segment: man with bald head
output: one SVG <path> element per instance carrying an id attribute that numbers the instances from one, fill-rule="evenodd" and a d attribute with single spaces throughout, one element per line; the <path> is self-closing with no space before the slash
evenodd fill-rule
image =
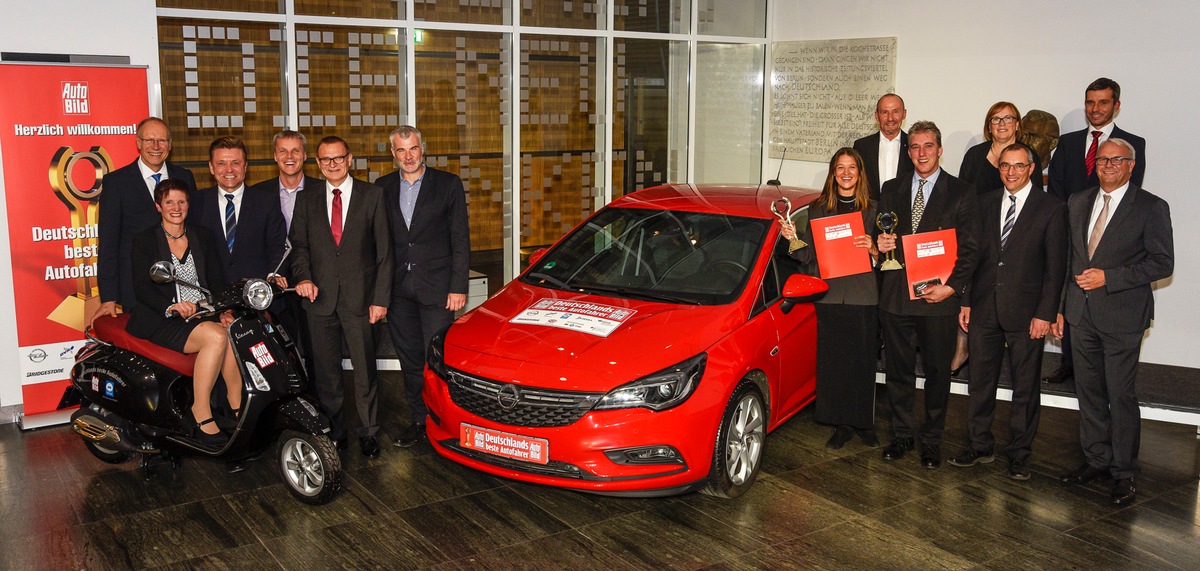
<path id="1" fill-rule="evenodd" d="M 862 156 L 869 185 L 871 198 L 878 199 L 881 185 L 900 174 L 913 171 L 913 164 L 908 155 L 908 135 L 900 129 L 906 117 L 906 111 L 903 99 L 895 94 L 886 94 L 878 100 L 874 115 L 879 127 L 879 132 L 854 141 L 853 147 Z"/>

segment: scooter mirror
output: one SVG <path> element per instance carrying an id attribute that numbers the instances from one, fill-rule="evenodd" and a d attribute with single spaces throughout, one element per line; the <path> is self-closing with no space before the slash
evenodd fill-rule
<path id="1" fill-rule="evenodd" d="M 149 272 L 151 280 L 159 284 L 165 284 L 172 283 L 175 279 L 175 273 L 173 265 L 164 261 L 160 261 L 153 264 Z"/>

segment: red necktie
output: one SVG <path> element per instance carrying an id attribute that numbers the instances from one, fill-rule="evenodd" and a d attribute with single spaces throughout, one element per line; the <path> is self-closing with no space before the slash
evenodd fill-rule
<path id="1" fill-rule="evenodd" d="M 331 219 L 331 231 L 335 245 L 340 245 L 340 240 L 342 236 L 343 225 L 342 222 L 342 206 L 341 193 L 340 189 L 335 188 L 333 191 L 334 197 L 332 202 Z"/>
<path id="2" fill-rule="evenodd" d="M 1103 132 L 1099 131 L 1092 131 L 1092 141 L 1085 157 L 1087 176 L 1091 176 L 1094 171 L 1098 146 L 1098 141 Z"/>

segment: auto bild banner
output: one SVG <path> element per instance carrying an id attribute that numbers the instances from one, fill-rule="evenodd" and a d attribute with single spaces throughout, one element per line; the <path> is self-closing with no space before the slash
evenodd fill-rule
<path id="1" fill-rule="evenodd" d="M 4 192 L 7 208 L 23 401 L 26 416 L 54 411 L 67 385 L 75 352 L 82 346 L 85 323 L 99 303 L 96 278 L 97 217 L 103 175 L 135 159 L 135 124 L 148 115 L 146 68 L 138 67 L 0 64 L 0 148 L 4 169 Z"/>

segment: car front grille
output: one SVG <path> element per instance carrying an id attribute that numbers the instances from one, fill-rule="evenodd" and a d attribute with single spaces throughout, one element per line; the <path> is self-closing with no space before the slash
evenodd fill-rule
<path id="1" fill-rule="evenodd" d="M 595 393 L 528 388 L 513 384 L 471 376 L 458 371 L 453 371 L 447 383 L 452 401 L 464 410 L 488 420 L 513 426 L 532 427 L 558 427 L 570 425 L 584 416 L 600 399 L 604 393 Z"/>

